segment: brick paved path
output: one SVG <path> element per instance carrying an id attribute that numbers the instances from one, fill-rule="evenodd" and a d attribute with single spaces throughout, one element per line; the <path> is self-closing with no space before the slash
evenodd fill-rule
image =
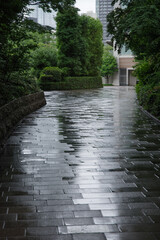
<path id="1" fill-rule="evenodd" d="M 123 87 L 112 87 L 96 90 L 46 93 L 48 105 L 25 118 L 16 129 L 8 141 L 6 150 L 0 158 L 1 175 L 0 180 L 0 239 L 10 240 L 14 239 L 45 240 L 152 240 L 160 240 L 160 126 L 144 115 L 138 108 L 135 101 L 136 97 L 133 88 Z"/>

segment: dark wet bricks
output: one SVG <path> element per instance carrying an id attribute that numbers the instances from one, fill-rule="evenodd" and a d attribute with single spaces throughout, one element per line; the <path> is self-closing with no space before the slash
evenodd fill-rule
<path id="1" fill-rule="evenodd" d="M 94 218 L 65 218 L 64 220 L 64 224 L 68 226 L 72 226 L 71 225 L 73 226 L 80 225 L 93 225 L 94 224 L 93 219 Z"/>
<path id="2" fill-rule="evenodd" d="M 160 209 L 145 209 L 141 211 L 143 212 L 143 214 L 147 216 L 153 216 L 151 215 L 155 216 L 158 215 L 156 216 L 160 216 Z"/>
<path id="3" fill-rule="evenodd" d="M 51 206 L 58 205 L 72 205 L 73 204 L 73 200 L 69 199 L 62 200 L 58 199 L 59 200 L 47 200 L 47 205 Z"/>
<path id="4" fill-rule="evenodd" d="M 39 213 L 22 213 L 18 214 L 18 220 L 35 220 L 48 219 L 63 218 L 73 218 L 75 217 L 73 212 L 66 211 L 68 212 L 55 212 Z"/>
<path id="5" fill-rule="evenodd" d="M 0 236 L 3 237 L 14 237 L 12 236 L 18 237 L 20 237 L 23 236 L 21 237 L 25 236 L 25 230 L 26 229 L 22 228 L 17 227 L 19 228 L 13 227 L 15 228 L 1 229 L 0 230 Z"/>
<path id="6" fill-rule="evenodd" d="M 73 240 L 73 236 L 68 234 L 69 235 L 59 235 L 51 234 L 53 235 L 37 236 L 32 236 L 20 237 L 19 240 Z M 18 238 L 11 237 L 11 239 L 9 236 L 8 240 L 18 240 Z M 6 240 L 6 239 L 7 238 L 3 239 Z"/>
<path id="7" fill-rule="evenodd" d="M 154 223 L 149 224 L 130 224 L 118 225 L 118 226 L 120 230 L 120 231 L 125 232 L 159 232 L 160 230 L 160 223 Z"/>
<path id="8" fill-rule="evenodd" d="M 15 222 L 17 219 L 17 214 L 0 214 L 0 220 L 2 220 L 2 219 L 6 222 L 7 221 L 11 221 Z"/>
<path id="9" fill-rule="evenodd" d="M 58 228 L 56 227 L 51 226 L 53 227 L 28 227 L 26 231 L 26 235 L 29 236 L 41 236 L 45 235 L 43 236 L 47 235 L 47 236 L 49 235 L 58 234 Z"/>
<path id="10" fill-rule="evenodd" d="M 7 207 L 0 207 L 0 214 L 4 214 L 7 213 Z"/>
<path id="11" fill-rule="evenodd" d="M 60 226 L 64 225 L 64 223 L 63 219 L 38 219 L 36 220 L 19 220 L 15 222 L 11 221 L 6 222 L 5 224 L 5 228 L 21 227 L 25 228 L 30 227 L 45 227 Z"/>
<path id="12" fill-rule="evenodd" d="M 143 115 L 137 107 L 135 100 L 136 96 L 132 88 L 116 88 L 113 87 L 90 91 L 62 92 L 46 93 L 48 104 L 43 108 L 25 118 L 18 126 L 9 139 L 0 160 L 1 165 L 5 171 L 6 175 L 0 176 L 0 219 L 1 239 L 10 240 L 18 239 L 25 240 L 113 240 L 159 240 L 160 232 L 158 232 L 160 221 L 160 193 L 159 189 L 160 183 L 159 176 L 160 161 L 159 142 L 160 130 L 158 125 Z"/>
<path id="13" fill-rule="evenodd" d="M 134 209 L 153 209 L 158 208 L 156 204 L 148 202 L 146 203 L 147 202 L 144 202 L 140 203 L 129 203 L 129 208 Z"/>
<path id="14" fill-rule="evenodd" d="M 44 206 L 49 205 L 46 203 L 48 202 L 44 200 L 38 201 L 34 200 L 30 201 L 24 201 L 16 199 L 18 200 L 14 201 L 9 201 L 2 203 L 0 203 L 3 207 L 4 204 L 4 206 L 13 207 L 13 206 L 15 207 L 20 206 L 18 207 L 30 206 L 28 207 L 32 206 L 36 206 L 34 207 L 39 206 Z"/>
<path id="15" fill-rule="evenodd" d="M 77 194 L 48 194 L 38 195 L 34 195 L 34 199 L 37 200 L 55 200 L 59 199 L 57 200 L 73 199 L 77 199 L 82 198 L 82 194 L 78 193 L 79 194 L 75 193 Z"/>
<path id="16" fill-rule="evenodd" d="M 119 217 L 117 216 L 115 217 L 101 217 L 93 218 L 94 223 L 97 224 L 124 224 L 122 223 L 130 224 L 147 223 L 153 223 L 153 222 L 149 217 L 143 216 L 123 216 Z"/>
<path id="17" fill-rule="evenodd" d="M 141 239 L 150 240 L 157 240 L 157 239 L 154 235 L 153 233 L 149 233 L 143 232 L 145 233 L 141 233 L 137 232 L 139 233 L 134 232 L 128 233 L 129 232 L 124 232 L 122 233 L 105 233 L 105 235 L 107 239 L 108 240 L 143 240 Z"/>
<path id="18" fill-rule="evenodd" d="M 86 240 L 106 240 L 106 238 L 104 234 L 102 233 L 97 233 L 99 234 L 95 233 L 97 234 L 73 234 L 73 240 L 83 240 L 81 239 Z"/>
<path id="19" fill-rule="evenodd" d="M 33 195 L 21 195 L 13 196 L 15 195 L 11 196 L 8 196 L 8 201 L 16 202 L 17 200 L 22 201 L 30 201 L 34 200 Z"/>
<path id="20" fill-rule="evenodd" d="M 89 210 L 89 206 L 84 204 L 82 205 L 78 204 L 80 205 L 61 205 L 49 206 L 39 207 L 38 205 L 37 210 L 39 212 L 53 212 L 51 211 L 55 212 L 66 211 L 64 212 L 71 211 L 80 211 Z"/>
<path id="21" fill-rule="evenodd" d="M 82 218 L 80 217 L 84 218 L 83 217 L 89 218 L 87 217 L 101 217 L 102 215 L 101 211 L 97 210 L 92 210 L 88 211 L 74 211 L 74 212 L 75 217 Z"/>
<path id="22" fill-rule="evenodd" d="M 7 212 L 12 213 L 29 213 L 36 212 L 36 207 L 34 206 L 24 206 L 26 207 L 22 206 L 16 206 L 12 207 L 9 207 L 9 211 Z"/>

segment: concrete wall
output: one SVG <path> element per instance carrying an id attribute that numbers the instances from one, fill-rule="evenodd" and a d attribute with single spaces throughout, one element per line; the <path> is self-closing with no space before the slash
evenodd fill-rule
<path id="1" fill-rule="evenodd" d="M 12 101 L 0 108 L 0 150 L 1 150 L 3 146 L 5 141 L 13 129 L 20 120 L 27 115 L 45 105 L 46 103 L 45 99 L 44 94 L 43 92 L 38 92 L 36 93 L 24 96 L 20 98 L 16 99 Z"/>

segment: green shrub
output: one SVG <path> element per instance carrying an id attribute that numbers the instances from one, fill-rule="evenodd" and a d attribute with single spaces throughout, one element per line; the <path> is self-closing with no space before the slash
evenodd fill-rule
<path id="1" fill-rule="evenodd" d="M 54 79 L 55 78 L 51 75 L 41 75 L 39 79 L 39 82 L 42 83 L 55 82 Z"/>
<path id="2" fill-rule="evenodd" d="M 40 91 L 40 89 L 36 82 L 34 78 L 27 73 L 20 74 L 19 72 L 14 72 L 16 73 L 12 73 L 10 77 L 10 81 L 8 82 L 1 82 L 0 80 L 0 106 L 1 106 L 17 98 Z"/>
<path id="3" fill-rule="evenodd" d="M 160 118 L 160 86 L 146 85 L 142 85 L 138 84 L 136 87 L 137 94 L 140 105 L 141 105 L 145 108 L 144 109 L 148 111 L 155 116 L 159 118 Z"/>
<path id="4" fill-rule="evenodd" d="M 58 82 L 62 81 L 62 70 L 60 68 L 56 67 L 47 67 L 43 69 L 41 73 L 40 80 L 40 82 L 43 81 L 41 82 L 46 81 L 44 82 L 48 81 L 48 78 L 50 83 L 50 81 L 53 82 Z"/>
<path id="5" fill-rule="evenodd" d="M 90 77 L 86 76 L 88 77 L 68 77 L 67 76 L 66 81 L 70 87 L 70 89 L 86 89 L 99 88 L 103 87 L 102 84 L 102 78 L 98 76 L 94 77 Z"/>
<path id="6" fill-rule="evenodd" d="M 102 82 L 102 78 L 97 76 L 98 77 L 67 77 L 66 76 L 65 81 L 61 82 L 41 81 L 40 80 L 40 84 L 39 82 L 41 89 L 42 89 L 46 91 L 55 90 L 70 90 L 87 89 L 99 88 L 103 87 Z"/>

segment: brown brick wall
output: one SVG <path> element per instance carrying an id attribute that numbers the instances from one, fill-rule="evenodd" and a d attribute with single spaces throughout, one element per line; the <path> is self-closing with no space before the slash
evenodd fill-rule
<path id="1" fill-rule="evenodd" d="M 134 57 L 130 58 L 126 58 L 128 57 L 124 58 L 119 58 L 119 68 L 131 68 L 137 63 L 135 62 L 134 61 Z"/>

